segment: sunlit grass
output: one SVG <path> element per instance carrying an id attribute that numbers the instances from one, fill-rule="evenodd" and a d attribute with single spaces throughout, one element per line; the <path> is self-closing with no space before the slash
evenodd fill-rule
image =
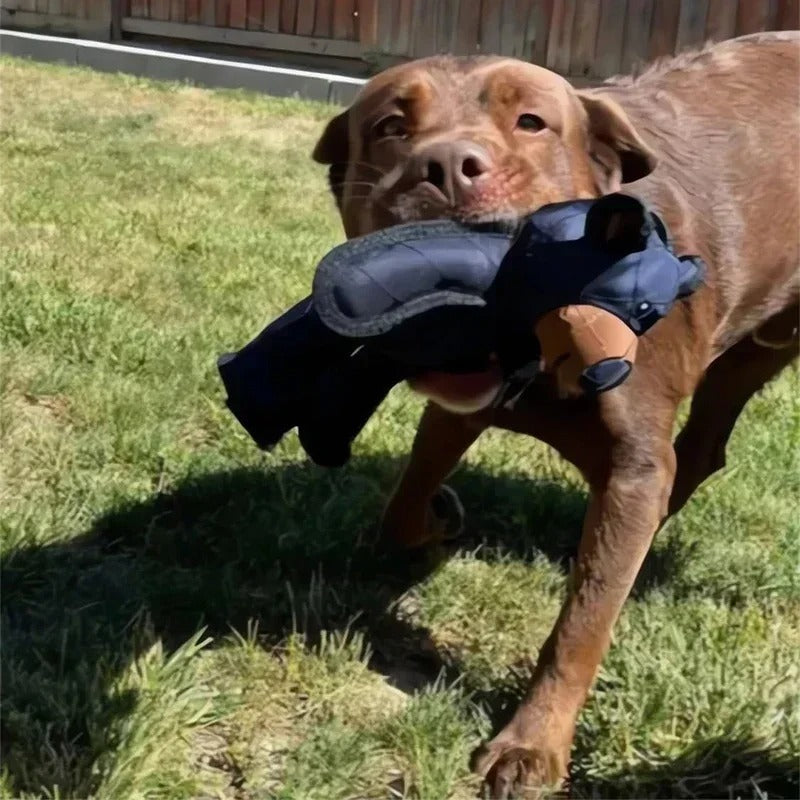
<path id="1" fill-rule="evenodd" d="M 468 753 L 517 697 L 559 605 L 586 498 L 577 473 L 541 444 L 495 431 L 480 441 L 453 479 L 471 515 L 469 537 L 450 561 L 399 564 L 374 548 L 374 523 L 413 435 L 421 403 L 397 389 L 357 442 L 349 467 L 330 473 L 307 464 L 292 434 L 273 454 L 261 455 L 224 408 L 214 357 L 245 342 L 274 315 L 307 291 L 314 264 L 342 235 L 321 169 L 308 156 L 332 109 L 321 105 L 191 88 L 2 59 L 2 406 L 2 794 L 11 797 L 316 798 L 471 797 L 476 785 L 467 768 Z M 732 440 L 730 463 L 659 536 L 579 726 L 573 780 L 575 795 L 594 797 L 796 797 L 800 532 L 797 375 L 790 371 L 750 404 Z"/>

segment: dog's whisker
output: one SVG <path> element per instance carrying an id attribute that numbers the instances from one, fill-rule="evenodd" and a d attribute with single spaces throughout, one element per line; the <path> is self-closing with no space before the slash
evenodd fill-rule
<path id="1" fill-rule="evenodd" d="M 355 166 L 362 166 L 371 169 L 375 172 L 380 176 L 383 176 L 387 174 L 388 170 L 379 167 L 373 164 L 364 161 L 358 160 L 348 162 L 348 164 L 351 164 Z"/>
<path id="2" fill-rule="evenodd" d="M 337 182 L 331 182 L 330 185 L 331 188 L 336 188 L 350 186 L 369 186 L 371 189 L 377 185 L 374 182 L 366 181 L 342 180 Z"/>

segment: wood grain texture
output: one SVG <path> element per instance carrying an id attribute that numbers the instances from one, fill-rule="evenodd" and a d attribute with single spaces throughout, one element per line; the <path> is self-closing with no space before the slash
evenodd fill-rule
<path id="1" fill-rule="evenodd" d="M 621 72 L 627 73 L 649 61 L 649 44 L 651 27 L 653 19 L 654 0 L 628 0 L 621 59 L 619 68 Z"/>
<path id="2" fill-rule="evenodd" d="M 240 29 L 246 28 L 247 14 L 247 0 L 229 0 L 229 23 L 230 27 Z"/>
<path id="3" fill-rule="evenodd" d="M 461 0 L 458 10 L 455 34 L 452 38 L 452 52 L 457 55 L 471 55 L 479 51 L 480 22 L 481 10 L 480 3 L 476 0 Z"/>
<path id="4" fill-rule="evenodd" d="M 358 15 L 357 22 L 358 39 L 367 50 L 375 47 L 377 40 L 377 0 L 357 0 L 357 11 Z"/>
<path id="5" fill-rule="evenodd" d="M 721 41 L 735 36 L 736 18 L 738 10 L 738 0 L 709 0 L 706 20 L 705 33 L 705 38 L 715 41 Z"/>
<path id="6" fill-rule="evenodd" d="M 704 43 L 709 0 L 681 0 L 675 47 L 675 53 L 700 46 Z"/>
<path id="7" fill-rule="evenodd" d="M 333 0 L 317 0 L 314 19 L 313 34 L 315 37 L 332 38 L 332 28 Z"/>
<path id="8" fill-rule="evenodd" d="M 480 32 L 479 37 L 481 52 L 485 54 L 501 53 L 501 41 L 502 10 L 503 4 L 502 0 L 482 0 L 481 7 Z"/>
<path id="9" fill-rule="evenodd" d="M 779 0 L 777 26 L 779 30 L 793 30 L 800 29 L 800 0 Z"/>
<path id="10" fill-rule="evenodd" d="M 200 5 L 200 23 L 204 25 L 211 26 L 215 25 L 216 5 L 215 0 L 201 0 Z"/>
<path id="11" fill-rule="evenodd" d="M 594 59 L 601 5 L 599 0 L 578 0 L 574 26 L 572 32 L 569 68 L 569 74 L 577 76 L 589 76 Z"/>
<path id="12" fill-rule="evenodd" d="M 530 61 L 541 66 L 546 66 L 549 40 L 551 30 L 552 18 L 554 7 L 554 0 L 538 0 L 532 5 L 528 23 L 526 50 Z"/>
<path id="13" fill-rule="evenodd" d="M 770 14 L 770 0 L 739 0 L 736 24 L 736 36 L 766 30 L 769 28 L 768 22 Z"/>
<path id="14" fill-rule="evenodd" d="M 283 33 L 295 33 L 295 27 L 297 12 L 297 0 L 281 0 L 280 6 L 279 25 L 279 31 Z"/>
<path id="15" fill-rule="evenodd" d="M 674 54 L 681 3 L 677 0 L 656 0 L 653 12 L 648 55 L 649 59 L 655 59 L 660 57 Z"/>
<path id="16" fill-rule="evenodd" d="M 297 0 L 297 4 L 296 21 L 294 31 L 297 35 L 309 36 L 313 33 L 316 5 L 315 0 Z"/>
<path id="17" fill-rule="evenodd" d="M 553 14 L 553 20 L 548 45 L 547 67 L 562 74 L 568 74 L 570 67 L 570 55 L 572 35 L 576 11 L 576 0 L 555 0 Z"/>
<path id="18" fill-rule="evenodd" d="M 593 62 L 590 71 L 591 76 L 604 78 L 618 73 L 620 69 L 627 13 L 627 0 L 602 0 Z"/>

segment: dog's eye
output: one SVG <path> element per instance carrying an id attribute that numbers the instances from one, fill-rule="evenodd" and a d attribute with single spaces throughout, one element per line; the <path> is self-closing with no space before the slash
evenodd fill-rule
<path id="1" fill-rule="evenodd" d="M 529 113 L 524 113 L 519 116 L 517 122 L 517 127 L 524 130 L 532 132 L 537 132 L 543 130 L 546 126 L 544 120 L 537 115 Z"/>
<path id="2" fill-rule="evenodd" d="M 406 136 L 408 132 L 405 120 L 401 115 L 390 115 L 378 121 L 373 129 L 376 137 L 380 139 L 389 138 L 402 138 Z"/>

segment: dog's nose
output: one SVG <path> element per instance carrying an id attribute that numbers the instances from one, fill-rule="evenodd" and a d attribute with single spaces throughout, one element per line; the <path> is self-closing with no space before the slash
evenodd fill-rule
<path id="1" fill-rule="evenodd" d="M 491 168 L 491 161 L 488 153 L 480 146 L 472 142 L 458 141 L 454 142 L 440 142 L 429 146 L 418 152 L 414 159 L 420 181 L 428 182 L 441 191 L 451 205 L 457 205 L 467 200 L 474 192 L 477 179 Z"/>

